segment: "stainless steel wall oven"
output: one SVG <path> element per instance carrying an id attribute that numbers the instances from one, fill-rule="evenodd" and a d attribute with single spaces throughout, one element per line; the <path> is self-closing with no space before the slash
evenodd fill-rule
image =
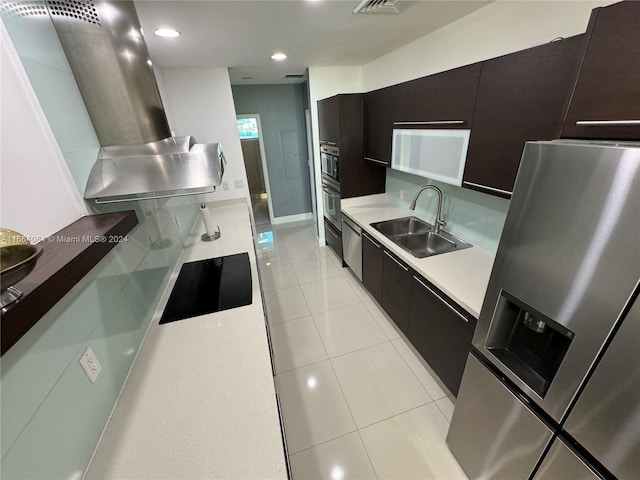
<path id="1" fill-rule="evenodd" d="M 321 145 L 322 186 L 323 190 L 322 196 L 323 200 L 324 216 L 335 228 L 339 233 L 341 230 L 340 200 L 339 152 L 338 148 L 325 145 Z"/>

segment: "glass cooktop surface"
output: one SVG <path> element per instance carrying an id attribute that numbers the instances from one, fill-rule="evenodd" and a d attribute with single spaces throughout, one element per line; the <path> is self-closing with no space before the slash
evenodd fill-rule
<path id="1" fill-rule="evenodd" d="M 248 305 L 252 303 L 252 287 L 251 270 L 248 253 L 242 253 L 233 255 L 207 259 L 183 264 L 159 323 L 162 324 Z"/>

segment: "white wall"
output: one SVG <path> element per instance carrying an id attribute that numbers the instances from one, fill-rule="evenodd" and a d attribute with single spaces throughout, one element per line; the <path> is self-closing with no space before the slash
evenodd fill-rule
<path id="1" fill-rule="evenodd" d="M 220 186 L 215 193 L 203 196 L 202 201 L 216 201 L 234 198 L 248 198 L 247 180 L 240 141 L 237 129 L 236 115 L 228 72 L 227 68 L 163 68 L 156 70 L 159 87 L 170 127 L 175 136 L 193 135 L 199 143 L 209 143 L 218 142 L 222 144 L 227 162 L 224 178 L 229 184 L 229 190 L 225 191 Z M 234 188 L 234 179 L 241 179 L 243 187 Z"/>
<path id="2" fill-rule="evenodd" d="M 0 144 L 0 225 L 32 237 L 44 237 L 56 232 L 87 213 L 62 154 L 4 25 L 0 21 L 0 74 L 1 123 Z"/>
<path id="3" fill-rule="evenodd" d="M 592 9 L 616 2 L 602 1 L 496 1 L 462 18 L 363 66 L 362 78 L 364 92 L 499 56 L 546 43 L 557 37 L 568 37 L 585 32 Z"/>
<path id="4" fill-rule="evenodd" d="M 362 67 L 308 67 L 310 105 L 312 124 L 313 149 L 316 186 L 316 191 L 319 235 L 319 244 L 324 245 L 324 217 L 323 213 L 321 175 L 319 143 L 317 101 L 341 93 L 357 93 L 362 92 Z"/>

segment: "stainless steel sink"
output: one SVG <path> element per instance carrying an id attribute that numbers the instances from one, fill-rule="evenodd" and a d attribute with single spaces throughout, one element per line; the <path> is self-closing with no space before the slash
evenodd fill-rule
<path id="1" fill-rule="evenodd" d="M 379 222 L 371 225 L 382 234 L 390 238 L 395 236 L 421 234 L 434 230 L 433 227 L 429 224 L 416 217 L 407 217 L 387 221 Z"/>
<path id="2" fill-rule="evenodd" d="M 408 217 L 380 222 L 374 223 L 370 225 L 399 246 L 410 253 L 417 258 L 421 258 L 449 252 L 471 247 L 472 245 L 444 231 L 435 232 L 433 226 L 415 217 Z"/>

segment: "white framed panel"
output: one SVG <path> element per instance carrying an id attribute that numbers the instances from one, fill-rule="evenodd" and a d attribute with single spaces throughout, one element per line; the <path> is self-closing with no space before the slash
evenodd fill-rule
<path id="1" fill-rule="evenodd" d="M 391 168 L 397 170 L 454 185 L 461 187 L 470 136 L 470 129 L 393 129 L 392 157 Z"/>

